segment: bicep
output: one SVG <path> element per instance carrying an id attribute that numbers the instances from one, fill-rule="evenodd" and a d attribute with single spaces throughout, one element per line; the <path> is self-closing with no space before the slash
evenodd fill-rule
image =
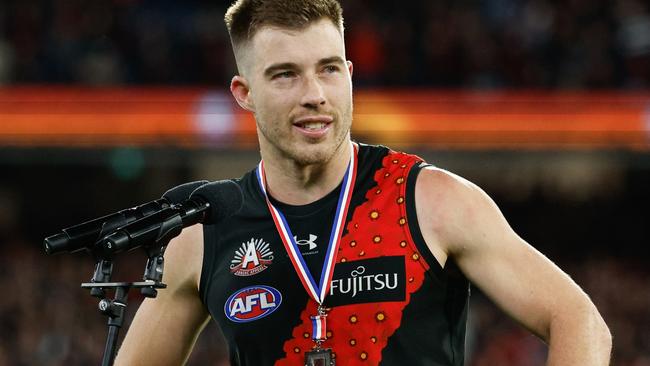
<path id="1" fill-rule="evenodd" d="M 473 242 L 465 245 L 464 249 L 452 254 L 465 275 L 503 310 L 527 328 L 542 338 L 548 340 L 551 321 L 556 312 L 575 299 L 582 296 L 582 292 L 565 273 L 547 258 L 514 233 L 508 226 L 495 226 L 473 238 L 467 238 Z M 488 219 L 485 224 L 490 225 L 492 219 Z M 491 225 L 500 225 L 493 221 Z"/>
<path id="2" fill-rule="evenodd" d="M 189 355 L 199 333 L 205 325 L 209 318 L 198 293 L 198 277 L 201 268 L 203 243 L 201 226 L 197 225 L 183 231 L 182 235 L 170 242 L 165 255 L 165 270 L 163 281 L 169 287 L 159 290 L 156 298 L 148 298 L 143 301 L 132 322 L 118 354 L 115 365 L 176 365 L 183 364 Z"/>

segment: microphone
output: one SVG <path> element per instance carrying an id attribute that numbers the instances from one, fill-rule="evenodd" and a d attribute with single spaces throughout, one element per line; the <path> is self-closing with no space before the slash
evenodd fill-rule
<path id="1" fill-rule="evenodd" d="M 170 189 L 163 194 L 162 198 L 134 207 L 130 208 L 67 228 L 62 230 L 62 232 L 45 238 L 44 243 L 45 252 L 48 254 L 53 254 L 61 252 L 67 252 L 72 253 L 80 250 L 89 248 L 94 245 L 97 241 L 115 230 L 139 219 L 143 218 L 170 207 L 187 199 L 194 190 L 209 182 L 206 180 L 201 180 L 182 184 Z"/>
<path id="2" fill-rule="evenodd" d="M 241 209 L 243 202 L 243 194 L 238 184 L 231 180 L 222 180 L 203 185 L 194 191 L 185 202 L 164 209 L 146 217 L 140 219 L 120 228 L 103 239 L 98 243 L 96 248 L 106 256 L 123 251 L 131 250 L 141 246 L 165 245 L 173 238 L 179 235 L 183 228 L 199 223 L 214 224 L 237 213 Z"/>

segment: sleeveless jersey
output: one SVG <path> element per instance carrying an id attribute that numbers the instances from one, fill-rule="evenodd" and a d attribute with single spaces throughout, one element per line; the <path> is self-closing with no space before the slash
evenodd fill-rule
<path id="1" fill-rule="evenodd" d="M 417 174 L 425 164 L 416 156 L 393 151 L 384 147 L 359 144 L 357 176 L 334 269 L 331 286 L 325 303 L 330 309 L 327 318 L 327 338 L 322 347 L 332 349 L 339 365 L 463 365 L 469 285 L 450 258 L 443 269 L 424 243 L 417 220 L 414 198 Z M 253 170 L 237 180 L 244 194 L 244 206 L 236 215 L 213 225 L 204 226 L 204 254 L 200 285 L 200 297 L 228 342 L 231 365 L 303 365 L 305 352 L 312 348 L 310 316 L 315 315 L 317 304 L 307 295 L 284 248 Z M 312 273 L 320 273 L 340 187 L 322 199 L 306 206 L 289 206 L 273 201 L 286 217 L 308 267 Z"/>

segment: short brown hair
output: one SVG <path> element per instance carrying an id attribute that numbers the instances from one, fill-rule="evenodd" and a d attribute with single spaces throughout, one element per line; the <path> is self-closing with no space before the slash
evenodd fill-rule
<path id="1" fill-rule="evenodd" d="M 330 20 L 343 33 L 343 23 L 342 8 L 337 0 L 237 0 L 228 9 L 225 16 L 225 22 L 234 48 L 239 42 L 250 40 L 259 29 L 264 26 L 275 26 L 290 29 L 301 29 L 316 21 L 325 18 Z"/>

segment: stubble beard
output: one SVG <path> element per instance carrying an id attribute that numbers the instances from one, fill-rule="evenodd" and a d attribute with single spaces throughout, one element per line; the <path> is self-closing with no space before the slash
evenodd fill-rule
<path id="1" fill-rule="evenodd" d="M 321 165 L 329 162 L 349 136 L 351 124 L 352 113 L 350 111 L 341 117 L 349 121 L 345 127 L 338 125 L 340 122 L 337 117 L 333 122 L 336 134 L 331 141 L 323 141 L 311 143 L 302 143 L 291 137 L 291 133 L 288 135 L 283 134 L 280 128 L 274 128 L 265 128 L 258 124 L 259 130 L 267 144 L 271 145 L 275 155 L 288 160 L 301 167 L 313 165 Z"/>

